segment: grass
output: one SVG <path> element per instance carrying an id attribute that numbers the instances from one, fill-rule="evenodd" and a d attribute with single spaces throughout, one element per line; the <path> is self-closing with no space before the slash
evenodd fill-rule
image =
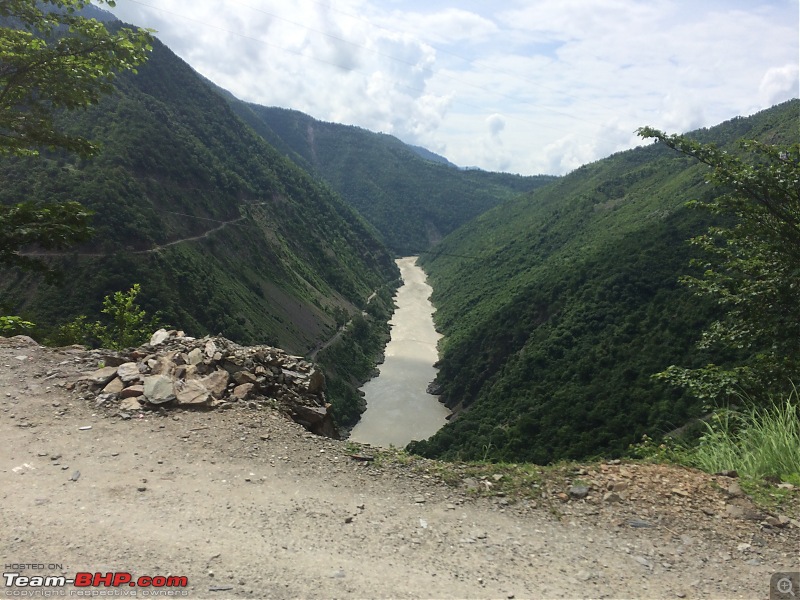
<path id="1" fill-rule="evenodd" d="M 756 479 L 770 478 L 786 481 L 800 477 L 800 405 L 797 392 L 795 388 L 783 402 L 773 402 L 772 406 L 765 408 L 752 406 L 742 411 L 724 410 L 717 412 L 711 420 L 705 424 L 706 429 L 697 446 L 688 450 L 685 459 L 688 464 L 710 473 L 733 469 L 744 477 Z"/>

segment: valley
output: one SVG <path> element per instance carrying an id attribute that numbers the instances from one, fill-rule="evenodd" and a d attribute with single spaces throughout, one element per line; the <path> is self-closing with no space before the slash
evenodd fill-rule
<path id="1" fill-rule="evenodd" d="M 417 254 L 432 286 L 438 356 L 435 386 L 452 418 L 429 439 L 417 439 L 408 449 L 431 459 L 548 463 L 597 456 L 621 458 L 646 437 L 657 440 L 709 413 L 711 403 L 688 388 L 669 385 L 655 375 L 671 368 L 729 368 L 760 353 L 735 344 L 712 349 L 697 340 L 725 314 L 724 303 L 696 297 L 680 280 L 699 276 L 704 254 L 687 240 L 731 223 L 731 216 L 687 208 L 688 202 L 713 203 L 724 192 L 707 184 L 708 167 L 659 144 L 646 144 L 582 166 L 563 176 L 524 176 L 460 168 L 437 155 L 384 133 L 319 120 L 298 111 L 246 102 L 207 80 L 155 38 L 147 62 L 115 79 L 112 92 L 80 111 L 58 111 L 54 120 L 64 131 L 94 139 L 103 150 L 91 158 L 45 147 L 38 156 L 7 156 L 0 164 L 0 203 L 7 208 L 24 199 L 43 206 L 75 199 L 92 212 L 92 240 L 61 252 L 26 246 L 13 257 L 34 259 L 50 270 L 50 276 L 10 266 L 0 272 L 0 311 L 36 325 L 28 332 L 44 342 L 96 342 L 61 336 L 64 324 L 101 317 L 104 298 L 139 283 L 141 308 L 165 324 L 197 336 L 216 332 L 242 344 L 271 344 L 317 361 L 326 374 L 332 414 L 343 432 L 355 428 L 367 406 L 357 389 L 372 376 L 388 342 L 399 274 L 396 257 Z M 690 139 L 715 144 L 738 157 L 740 139 L 751 138 L 767 144 L 797 144 L 798 99 L 688 134 Z"/>

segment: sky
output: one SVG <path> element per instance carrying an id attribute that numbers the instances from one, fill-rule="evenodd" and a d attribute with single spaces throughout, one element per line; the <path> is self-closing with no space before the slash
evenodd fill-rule
<path id="1" fill-rule="evenodd" d="M 321 120 L 353 125 L 393 135 L 410 144 L 423 146 L 462 166 L 524 174 L 562 174 L 613 153 L 642 144 L 634 130 L 647 124 L 675 134 L 748 115 L 799 95 L 800 32 L 798 0 L 440 0 L 119 0 L 112 12 L 126 22 L 156 30 L 156 36 L 200 73 L 247 102 L 296 109 Z"/>

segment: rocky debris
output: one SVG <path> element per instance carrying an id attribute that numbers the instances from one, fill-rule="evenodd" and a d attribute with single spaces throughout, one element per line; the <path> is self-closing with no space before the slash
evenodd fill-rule
<path id="1" fill-rule="evenodd" d="M 149 343 L 127 352 L 116 353 L 104 351 L 100 357 L 105 366 L 82 376 L 75 383 L 74 388 L 95 399 L 98 406 L 115 406 L 121 411 L 134 411 L 157 407 L 216 408 L 246 401 L 249 406 L 268 403 L 280 409 L 311 432 L 336 439 L 340 437 L 325 398 L 325 379 L 323 373 L 311 363 L 277 348 L 263 345 L 244 347 L 222 337 L 192 338 L 179 331 L 167 331 L 162 329 L 154 333 Z"/>

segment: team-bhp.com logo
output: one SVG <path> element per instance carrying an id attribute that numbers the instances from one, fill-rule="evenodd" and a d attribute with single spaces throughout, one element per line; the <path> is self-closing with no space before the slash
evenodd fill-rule
<path id="1" fill-rule="evenodd" d="M 186 588 L 189 580 L 184 576 L 141 576 L 134 578 L 130 572 L 113 572 L 103 573 L 77 572 L 74 577 L 56 576 L 23 575 L 17 572 L 4 572 L 3 577 L 6 588 L 60 588 L 71 585 L 77 588 L 98 588 L 103 587 L 120 588 L 124 587 L 154 589 L 153 591 L 174 588 Z"/>

